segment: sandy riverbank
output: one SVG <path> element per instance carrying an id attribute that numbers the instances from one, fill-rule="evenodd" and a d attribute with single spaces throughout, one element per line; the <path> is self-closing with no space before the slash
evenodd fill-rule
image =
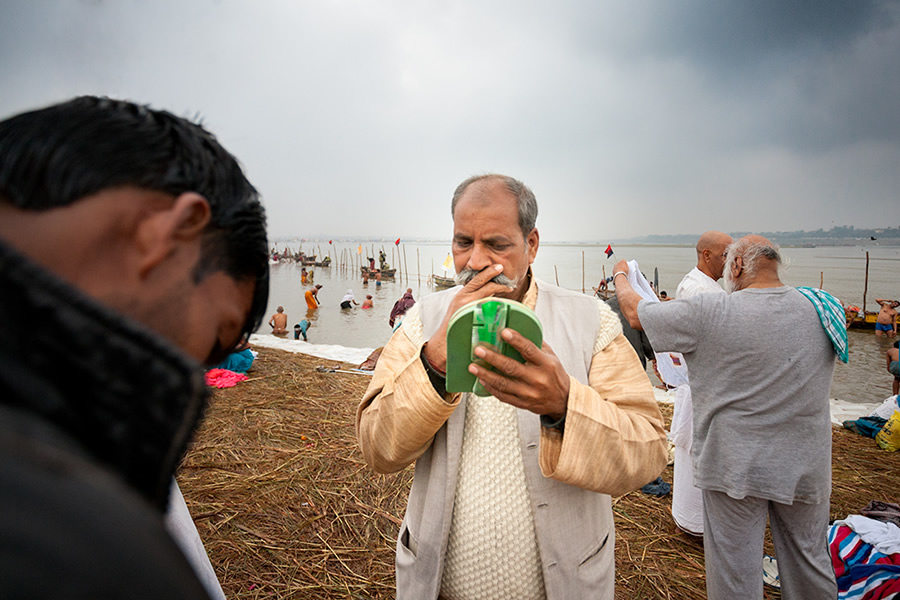
<path id="1" fill-rule="evenodd" d="M 354 436 L 355 407 L 369 380 L 369 375 L 316 372 L 316 366 L 348 366 L 334 360 L 255 345 L 260 353 L 248 380 L 231 389 L 215 390 L 206 418 L 179 472 L 178 480 L 228 598 L 392 598 L 394 544 L 412 476 L 412 468 L 390 476 L 373 475 L 363 463 Z M 615 499 L 617 591 L 618 598 L 705 598 L 702 546 L 675 528 L 669 516 L 671 496 L 658 498 L 634 492 Z M 832 519 L 859 511 L 871 498 L 897 502 L 900 485 L 900 454 L 880 451 L 873 440 L 834 429 Z M 660 403 L 667 420 L 672 415 L 669 405 Z M 672 482 L 671 465 L 661 476 Z M 778 593 L 767 592 L 767 598 L 778 598 Z"/>

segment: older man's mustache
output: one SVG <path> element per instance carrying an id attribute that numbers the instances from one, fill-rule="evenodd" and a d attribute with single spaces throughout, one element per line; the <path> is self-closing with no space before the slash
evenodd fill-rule
<path id="1" fill-rule="evenodd" d="M 469 283 L 473 277 L 480 272 L 470 268 L 465 268 L 455 276 L 455 283 L 458 285 L 465 285 Z M 491 279 L 492 282 L 511 288 L 516 288 L 518 284 L 518 278 L 512 279 L 501 273 Z"/>

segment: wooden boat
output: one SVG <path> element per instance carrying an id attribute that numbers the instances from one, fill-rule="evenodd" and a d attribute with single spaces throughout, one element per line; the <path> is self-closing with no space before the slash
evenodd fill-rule
<path id="1" fill-rule="evenodd" d="M 432 275 L 432 279 L 436 288 L 450 288 L 456 286 L 455 278 L 451 277 L 445 277 L 436 275 Z"/>
<path id="2" fill-rule="evenodd" d="M 315 266 L 322 267 L 330 267 L 331 262 L 331 258 L 327 256 L 321 261 L 318 261 L 314 263 Z"/>
<path id="3" fill-rule="evenodd" d="M 396 269 L 386 269 L 380 271 L 382 279 L 393 279 L 396 273 Z M 360 273 L 368 273 L 370 279 L 374 279 L 376 275 L 377 270 L 370 269 L 364 266 L 360 266 Z"/>
<path id="4" fill-rule="evenodd" d="M 877 320 L 878 312 L 868 311 L 865 310 L 866 303 L 865 302 L 868 292 L 869 256 L 869 252 L 866 250 L 866 258 L 865 273 L 863 293 L 863 307 L 849 305 L 844 307 L 847 327 L 859 329 L 870 329 L 874 330 Z M 895 317 L 895 321 L 900 327 L 900 313 Z"/>
<path id="5" fill-rule="evenodd" d="M 597 297 L 605 301 L 607 300 L 615 294 L 615 292 L 609 289 L 601 290 L 597 287 L 593 287 L 594 292 Z"/>
<path id="6" fill-rule="evenodd" d="M 861 312 L 851 309 L 856 307 L 845 308 L 845 313 L 848 328 L 874 330 L 877 320 L 878 312 L 867 311 L 863 315 Z M 900 315 L 894 319 L 900 327 Z"/>
<path id="7" fill-rule="evenodd" d="M 305 255 L 301 255 L 300 260 L 301 264 L 305 266 L 317 266 L 316 259 L 316 255 L 307 256 Z"/>

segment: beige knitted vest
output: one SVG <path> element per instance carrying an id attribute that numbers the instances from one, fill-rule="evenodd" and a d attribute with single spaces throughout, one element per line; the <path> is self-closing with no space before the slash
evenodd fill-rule
<path id="1" fill-rule="evenodd" d="M 441 586 L 441 595 L 448 600 L 476 600 L 545 599 L 542 572 L 518 435 L 516 408 L 491 397 L 480 397 L 468 393 L 466 400 L 465 432 L 463 438 L 457 487 Z"/>

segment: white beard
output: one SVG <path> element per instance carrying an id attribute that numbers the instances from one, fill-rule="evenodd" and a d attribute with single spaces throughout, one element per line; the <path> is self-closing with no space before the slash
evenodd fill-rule
<path id="1" fill-rule="evenodd" d="M 726 293 L 730 294 L 736 291 L 735 285 L 735 281 L 732 276 L 732 268 L 734 260 L 727 260 L 723 272 L 723 282 Z"/>

